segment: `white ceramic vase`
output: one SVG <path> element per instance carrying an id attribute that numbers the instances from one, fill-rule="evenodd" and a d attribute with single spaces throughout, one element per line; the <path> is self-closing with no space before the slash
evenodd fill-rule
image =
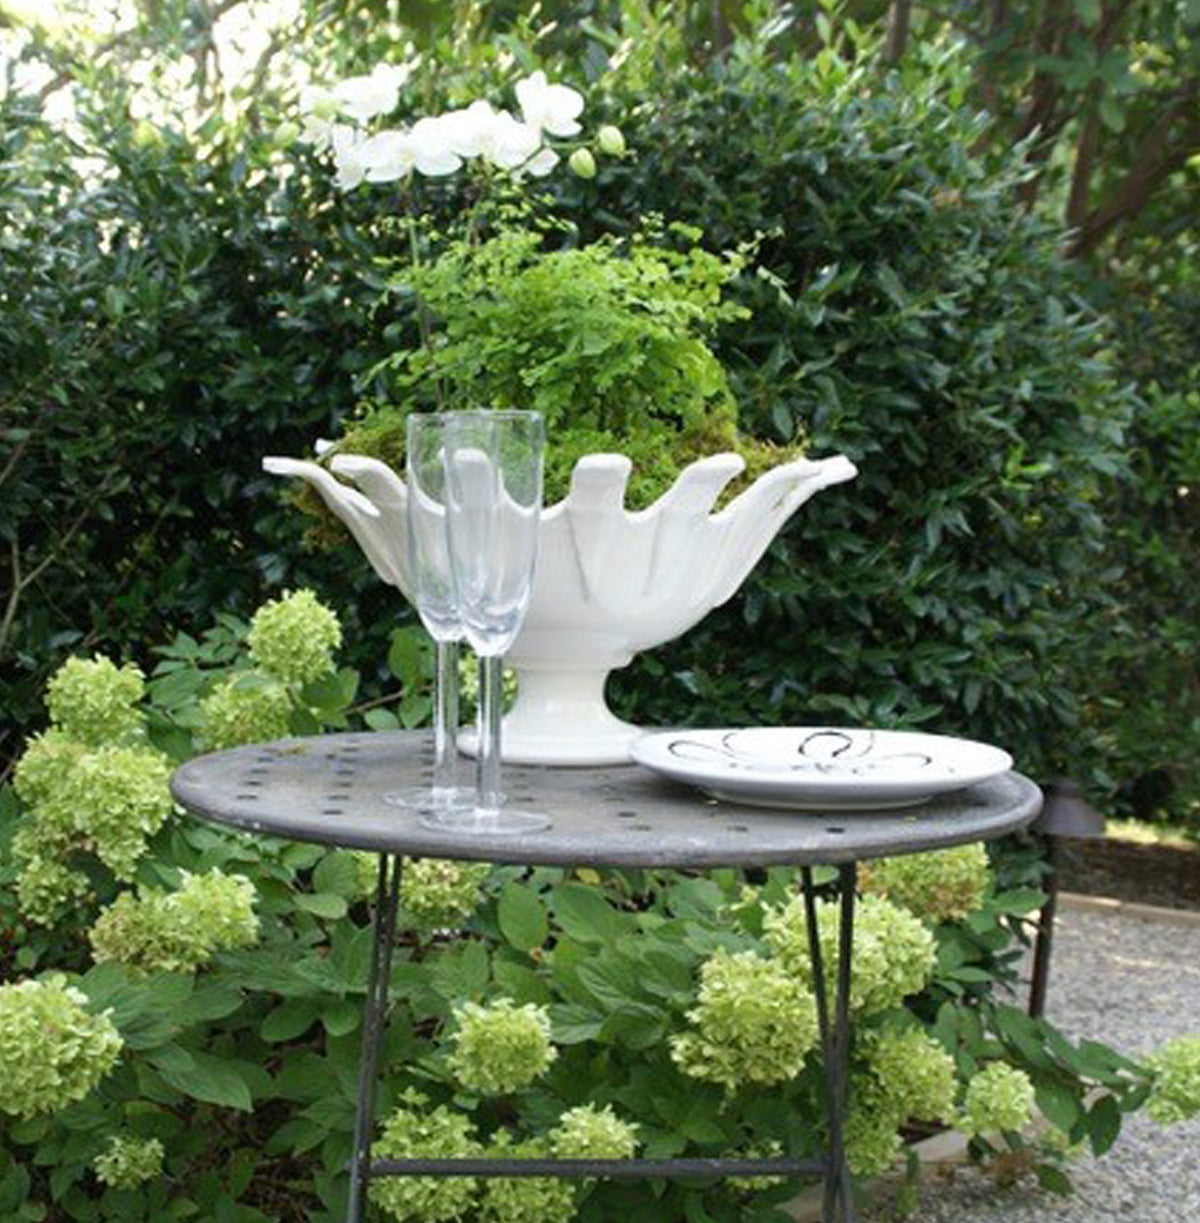
<path id="1" fill-rule="evenodd" d="M 637 652 L 677 638 L 733 595 L 792 513 L 819 489 L 851 479 L 857 470 L 845 456 L 787 462 L 767 472 L 721 510 L 711 512 L 721 489 L 745 468 L 741 457 L 727 452 L 690 464 L 667 493 L 645 510 L 627 511 L 623 501 L 632 463 L 623 455 L 599 454 L 583 457 L 574 469 L 569 496 L 542 511 L 539 553 L 531 602 L 523 627 L 505 660 L 517 673 L 518 696 L 502 727 L 504 761 L 556 765 L 602 765 L 628 762 L 630 745 L 642 730 L 615 717 L 607 707 L 603 690 L 609 671 L 627 665 Z M 403 592 L 409 589 L 405 528 L 406 486 L 386 464 L 368 457 L 340 454 L 331 460 L 332 473 L 317 463 L 274 457 L 262 460 L 267 472 L 307 479 L 350 530 L 380 577 Z"/>

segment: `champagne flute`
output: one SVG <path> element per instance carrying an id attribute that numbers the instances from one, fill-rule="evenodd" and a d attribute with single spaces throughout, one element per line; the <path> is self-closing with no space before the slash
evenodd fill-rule
<path id="1" fill-rule="evenodd" d="M 408 491 L 406 526 L 413 601 L 423 625 L 434 641 L 436 658 L 435 683 L 434 758 L 432 785 L 410 787 L 384 795 L 385 801 L 406 807 L 445 812 L 472 808 L 474 795 L 470 788 L 460 786 L 457 779 L 458 685 L 459 644 L 464 635 L 454 591 L 448 547 L 443 433 L 446 414 L 413 412 L 406 423 L 406 482 Z"/>
<path id="2" fill-rule="evenodd" d="M 530 601 L 538 539 L 542 498 L 543 421 L 539 413 L 522 411 L 458 411 L 447 415 L 443 427 L 449 555 L 458 613 L 466 638 L 478 656 L 480 672 L 475 804 L 469 813 L 427 812 L 421 821 L 428 826 L 489 834 L 513 834 L 547 827 L 550 821 L 543 815 L 506 807 L 500 785 L 501 657 L 515 640 Z"/>

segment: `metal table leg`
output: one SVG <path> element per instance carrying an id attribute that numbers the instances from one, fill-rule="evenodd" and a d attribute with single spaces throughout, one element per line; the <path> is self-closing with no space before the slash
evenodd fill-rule
<path id="1" fill-rule="evenodd" d="M 373 1130 L 379 1054 L 385 1030 L 401 867 L 401 859 L 381 853 L 373 917 L 373 937 L 363 1023 L 347 1216 L 347 1223 L 362 1223 L 365 1216 L 367 1188 L 371 1176 L 370 1153 Z"/>
<path id="2" fill-rule="evenodd" d="M 857 870 L 853 862 L 838 867 L 839 928 L 837 975 L 833 1025 L 830 1020 L 824 963 L 817 924 L 812 868 L 802 867 L 801 875 L 819 1031 L 826 1075 L 826 1121 L 828 1132 L 827 1168 L 825 1173 L 822 1223 L 856 1223 L 844 1140 L 850 1046 L 849 1003 Z"/>

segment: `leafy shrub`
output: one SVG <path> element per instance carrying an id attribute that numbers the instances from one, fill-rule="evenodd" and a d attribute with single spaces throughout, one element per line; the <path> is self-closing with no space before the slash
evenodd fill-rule
<path id="1" fill-rule="evenodd" d="M 1170 235 L 1144 239 L 1127 255 L 1127 264 L 1097 286 L 1097 294 L 1116 322 L 1121 367 L 1139 384 L 1140 401 L 1128 438 L 1130 472 L 1115 498 L 1107 564 L 1119 573 L 1118 612 L 1100 619 L 1088 643 L 1093 671 L 1104 678 L 1088 712 L 1105 738 L 1107 756 L 1112 760 L 1118 809 L 1137 816 L 1173 819 L 1200 837 L 1200 772 L 1194 748 L 1200 725 L 1200 596 L 1194 577 L 1200 564 L 1200 428 L 1200 339 L 1195 325 L 1200 312 L 1200 277 L 1197 273 L 1197 243 Z"/>
<path id="2" fill-rule="evenodd" d="M 0 103 L 0 211 L 4 217 L 5 258 L 0 265 L 0 363 L 14 374 L 4 389 L 0 441 L 0 534 L 5 552 L 0 642 L 6 710 L 0 753 L 14 755 L 22 729 L 31 726 L 50 660 L 65 648 L 127 650 L 145 664 L 150 643 L 226 610 L 246 615 L 272 587 L 305 582 L 347 592 L 346 613 L 354 642 L 364 638 L 357 608 L 372 625 L 395 622 L 395 601 L 361 570 L 357 555 L 306 557 L 300 545 L 302 525 L 258 468 L 263 453 L 302 453 L 354 404 L 354 375 L 373 362 L 371 339 L 384 325 L 370 319 L 359 271 L 370 271 L 371 244 L 347 216 L 348 202 L 327 197 L 323 175 L 278 175 L 280 154 L 241 120 L 212 124 L 197 138 L 128 117 L 124 81 L 101 77 L 80 93 L 82 134 L 74 138 L 44 122 L 31 100 L 9 94 Z M 382 659 L 388 632 L 380 628 L 369 648 Z"/>
<path id="3" fill-rule="evenodd" d="M 625 711 L 650 723 L 798 723 L 843 720 L 860 724 L 923 723 L 1004 743 L 1033 772 L 1078 763 L 1084 751 L 1080 712 L 1092 679 L 1079 671 L 1079 647 L 1104 600 L 1099 548 L 1130 401 L 1105 359 L 1105 337 L 1058 251 L 1060 235 L 1011 204 L 1022 171 L 1019 150 L 987 158 L 973 152 L 981 125 L 960 105 L 964 65 L 942 50 L 907 77 L 877 78 L 865 57 L 853 63 L 828 50 L 810 60 L 779 62 L 744 43 L 728 62 L 685 74 L 639 105 L 625 127 L 633 157 L 604 167 L 592 184 L 576 184 L 571 214 L 582 227 L 628 225 L 648 208 L 703 227 L 707 243 L 726 250 L 761 234 L 756 271 L 731 286 L 751 317 L 724 326 L 719 345 L 747 430 L 783 441 L 802 433 L 813 451 L 844 451 L 861 469 L 858 479 L 807 504 L 734 601 L 679 642 L 636 664 L 618 683 Z"/>
<path id="4" fill-rule="evenodd" d="M 84 883 L 76 908 L 48 929 L 13 885 L 31 866 L 10 848 L 36 811 L 5 791 L 0 807 L 0 955 L 13 983 L 0 989 L 0 1040 L 6 1063 L 29 1071 L 0 1086 L 0 1212 L 94 1221 L 196 1216 L 327 1223 L 343 1217 L 363 1001 L 370 955 L 370 856 L 244 835 L 170 813 L 146 841 L 127 883 L 97 855 L 67 854 L 61 867 Z M 400 1157 L 478 1153 L 612 1158 L 769 1152 L 808 1155 L 819 1149 L 825 1077 L 818 1052 L 803 912 L 795 906 L 796 871 L 772 868 L 749 887 L 740 873 L 584 872 L 425 862 L 405 869 L 376 1152 Z M 856 928 L 850 1152 L 863 1173 L 891 1162 L 907 1119 L 972 1115 L 977 1127 L 1014 1125 L 1020 1077 L 1067 1139 L 1103 1149 L 1152 1085 L 1177 1113 L 1190 1109 L 1192 1052 L 1186 1047 L 1143 1069 L 1096 1044 L 1078 1048 L 1001 1000 L 1015 973 L 1011 926 L 1042 901 L 1037 891 L 991 883 L 967 919 L 929 926 L 879 896 L 865 899 Z M 298 593 L 234 631 L 229 618 L 204 639 L 178 638 L 145 682 L 145 700 L 107 705 L 116 745 L 95 741 L 82 751 L 111 751 L 132 737 L 180 762 L 206 743 L 205 696 L 250 667 L 248 637 L 259 657 L 272 657 L 301 613 L 328 627 L 322 608 Z M 422 1223 L 459 1216 L 500 1223 L 616 1212 L 648 1219 L 644 1186 L 540 1179 L 417 1179 L 380 1181 L 371 1194 L 385 1216 Z M 794 1187 L 777 1177 L 705 1185 L 672 1183 L 651 1203 L 652 1216 L 770 1221 Z M 355 682 L 345 668 L 287 688 L 292 730 L 345 724 Z M 73 689 L 86 710 L 114 686 L 112 668 L 71 663 L 51 685 L 57 695 Z M 959 876 L 930 858 L 924 876 L 935 893 L 950 891 Z M 819 903 L 822 944 L 832 951 L 837 908 Z M 57 700 L 58 732 L 72 724 L 73 704 Z"/>

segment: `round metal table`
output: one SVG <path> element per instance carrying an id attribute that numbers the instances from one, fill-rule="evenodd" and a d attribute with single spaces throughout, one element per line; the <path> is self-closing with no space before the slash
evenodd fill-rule
<path id="1" fill-rule="evenodd" d="M 913 807 L 871 812 L 787 813 L 719 802 L 633 765 L 591 769 L 505 766 L 504 789 L 515 804 L 550 815 L 550 828 L 517 836 L 468 836 L 422 828 L 416 816 L 383 801 L 386 791 L 427 782 L 431 778 L 432 739 L 424 732 L 319 735 L 239 748 L 198 757 L 176 770 L 170 785 L 177 801 L 196 816 L 251 832 L 376 852 L 380 859 L 360 1065 L 348 1221 L 362 1220 L 369 1179 L 383 1175 L 559 1176 L 633 1178 L 708 1175 L 821 1175 L 825 1189 L 823 1220 L 854 1220 L 843 1141 L 850 1036 L 848 1012 L 856 875 L 858 861 L 992 839 L 1027 826 L 1041 809 L 1042 793 L 1031 781 L 1013 772 Z M 528 865 L 684 868 L 799 866 L 808 920 L 810 952 L 826 1078 L 827 1154 L 818 1159 L 520 1160 L 371 1160 L 370 1151 L 377 1065 L 387 1007 L 401 859 L 427 857 Z M 835 866 L 841 918 L 832 1015 L 815 920 L 814 865 Z"/>

